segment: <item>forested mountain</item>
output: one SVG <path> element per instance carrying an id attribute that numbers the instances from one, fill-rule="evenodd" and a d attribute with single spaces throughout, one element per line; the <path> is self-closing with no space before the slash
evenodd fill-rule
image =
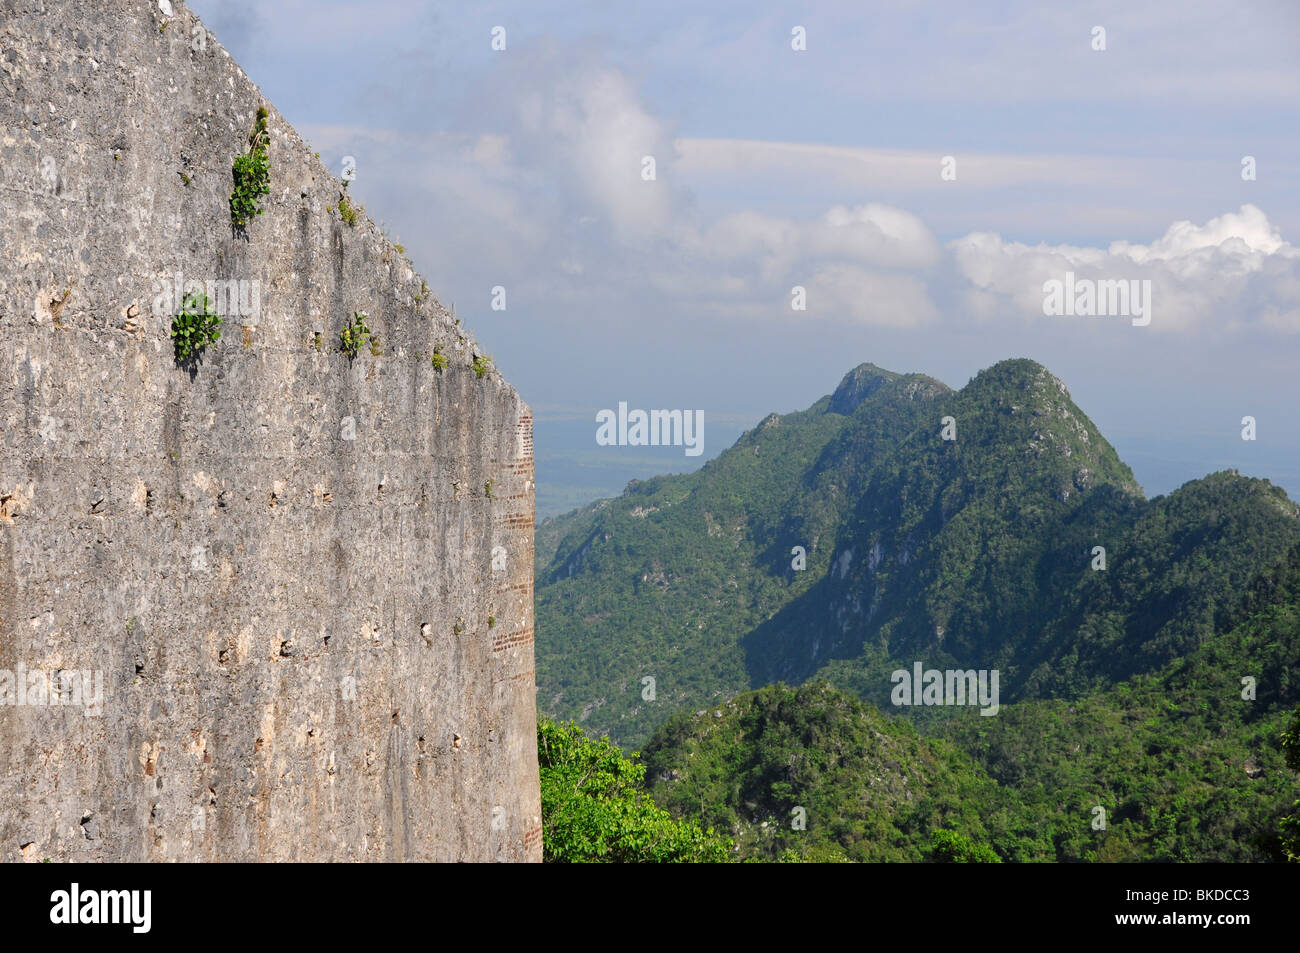
<path id="1" fill-rule="evenodd" d="M 818 680 L 793 688 L 779 684 L 741 695 L 712 709 L 679 713 L 660 729 L 645 751 L 647 782 L 656 801 L 677 815 L 706 824 L 734 838 L 741 859 L 895 861 L 926 860 L 936 829 L 951 829 L 977 843 L 987 843 L 1009 825 L 1007 804 L 1017 804 L 975 761 L 947 740 L 923 738 L 907 720 L 882 714 L 876 708 Z"/>
<path id="2" fill-rule="evenodd" d="M 773 683 L 825 679 L 890 711 L 891 671 L 922 661 L 927 667 L 1000 670 L 1001 703 L 1110 696 L 1124 680 L 1146 673 L 1161 678 L 1177 660 L 1194 656 L 1240 620 L 1241 598 L 1253 580 L 1281 563 L 1300 537 L 1297 507 L 1278 487 L 1230 472 L 1214 474 L 1155 500 L 1146 500 L 1129 470 L 1056 378 L 1031 360 L 1009 360 L 983 371 L 957 392 L 924 375 L 891 373 L 865 363 L 848 374 L 834 392 L 803 412 L 770 416 L 698 472 L 634 483 L 617 499 L 600 502 L 538 527 L 537 610 L 538 708 L 637 748 L 676 711 L 713 708 L 739 693 Z M 952 714 L 940 708 L 898 709 L 926 721 Z M 1005 720 L 975 717 L 989 744 Z"/>
<path id="3" fill-rule="evenodd" d="M 1280 740 L 1289 718 L 1300 726 L 1300 643 L 1300 546 L 1256 582 L 1229 629 L 1151 675 L 1139 675 L 1086 698 L 1033 700 L 1007 705 L 993 718 L 960 708 L 922 735 L 903 717 L 887 714 L 823 682 L 771 686 L 702 711 L 677 713 L 645 747 L 651 795 L 673 813 L 733 836 L 741 858 L 866 861 L 934 859 L 936 834 L 950 830 L 1010 861 L 1252 861 L 1285 859 L 1283 832 L 1298 795 Z M 795 808 L 803 808 L 804 830 L 794 826 Z"/>

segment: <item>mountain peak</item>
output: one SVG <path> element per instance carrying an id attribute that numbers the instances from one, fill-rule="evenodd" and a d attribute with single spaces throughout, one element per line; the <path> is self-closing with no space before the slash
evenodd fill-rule
<path id="1" fill-rule="evenodd" d="M 1014 388 L 1024 391 L 1041 392 L 1056 392 L 1069 398 L 1069 393 L 1065 383 L 1040 363 L 1028 358 L 1014 358 L 1001 361 L 981 371 L 972 378 L 967 387 L 977 391 L 985 387 Z"/>
<path id="2" fill-rule="evenodd" d="M 900 379 L 903 375 L 880 368 L 871 363 L 863 363 L 847 373 L 831 396 L 828 412 L 849 415 L 865 400 L 881 388 L 893 381 Z"/>

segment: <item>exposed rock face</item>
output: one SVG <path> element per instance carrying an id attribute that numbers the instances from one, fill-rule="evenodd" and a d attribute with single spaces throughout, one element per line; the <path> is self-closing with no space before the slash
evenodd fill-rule
<path id="1" fill-rule="evenodd" d="M 534 492 L 530 410 L 493 368 L 474 370 L 476 343 L 429 294 L 410 264 L 363 215 L 351 226 L 337 214 L 341 186 L 179 0 L 0 0 L 0 713 L 0 860 L 541 860 L 535 733 L 532 584 Z M 204 282 L 222 319 L 221 336 L 193 367 L 177 367 L 170 334 L 179 283 Z M 242 235 L 231 226 L 232 159 L 247 150 L 259 106 L 268 108 L 270 195 Z M 362 311 L 380 342 L 350 358 L 338 350 L 341 326 Z"/>

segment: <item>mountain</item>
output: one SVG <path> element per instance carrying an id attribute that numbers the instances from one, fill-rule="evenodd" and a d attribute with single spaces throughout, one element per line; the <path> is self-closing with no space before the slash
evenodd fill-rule
<path id="1" fill-rule="evenodd" d="M 967 709 L 941 723 L 935 735 L 920 734 L 905 718 L 887 714 L 824 682 L 770 686 L 702 711 L 678 713 L 657 731 L 643 752 L 654 800 L 677 816 L 733 836 L 741 859 L 890 861 L 932 859 L 937 831 L 950 830 L 1010 861 L 1136 861 L 1239 862 L 1283 859 L 1279 831 L 1297 796 L 1296 781 L 1278 739 L 1300 699 L 1300 628 L 1300 546 L 1257 580 L 1229 630 L 1150 675 L 1138 675 L 1087 698 L 1034 700 L 1007 705 L 993 718 Z"/>
<path id="2" fill-rule="evenodd" d="M 1300 700 L 1300 587 L 1300 547 L 1295 547 L 1250 585 L 1224 632 L 1151 674 L 1137 675 L 1084 699 L 1035 699 L 1008 705 L 989 719 L 970 709 L 944 721 L 929 735 L 822 681 L 770 686 L 702 711 L 679 713 L 658 729 L 643 752 L 649 789 L 658 803 L 683 819 L 712 826 L 735 839 L 740 859 L 933 860 L 936 831 L 950 830 L 1010 861 L 1171 861 L 1234 862 L 1282 859 L 1279 830 L 1298 793 L 1278 739 Z M 792 823 L 802 807 L 804 828 Z"/>
<path id="3" fill-rule="evenodd" d="M 659 730 L 645 752 L 647 782 L 656 801 L 678 816 L 710 826 L 735 838 L 740 859 L 891 861 L 925 860 L 936 829 L 952 829 L 979 843 L 990 840 L 990 817 L 981 813 L 1003 801 L 998 784 L 976 762 L 947 740 L 922 738 L 908 721 L 881 714 L 876 708 L 820 681 L 793 688 L 780 684 L 743 694 L 715 708 L 678 714 Z M 991 823 L 995 831 L 1008 825 L 1004 818 Z"/>
<path id="4" fill-rule="evenodd" d="M 1003 702 L 1083 696 L 1164 667 L 1222 632 L 1250 582 L 1300 542 L 1297 508 L 1278 487 L 1229 472 L 1212 475 L 1147 501 L 1131 472 L 1057 379 L 1034 361 L 1017 359 L 984 370 L 958 391 L 922 374 L 897 374 L 865 363 L 848 373 L 834 391 L 803 412 L 769 416 L 698 472 L 632 483 L 622 495 L 549 522 L 538 540 L 537 613 L 539 707 L 635 748 L 675 712 L 717 705 L 744 691 L 781 681 L 797 684 L 818 676 L 890 710 L 891 673 L 921 660 L 927 667 L 999 670 Z M 952 716 L 950 709 L 914 707 L 901 713 L 923 721 Z"/>

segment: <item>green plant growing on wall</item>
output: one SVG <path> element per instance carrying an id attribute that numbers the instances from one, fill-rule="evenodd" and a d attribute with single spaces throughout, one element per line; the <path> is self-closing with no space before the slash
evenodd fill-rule
<path id="1" fill-rule="evenodd" d="M 454 625 L 453 630 L 456 635 L 462 634 L 464 630 L 463 618 L 459 617 Z"/>
<path id="2" fill-rule="evenodd" d="M 221 318 L 211 310 L 211 302 L 203 292 L 195 292 L 186 297 L 179 312 L 173 319 L 171 332 L 177 364 L 183 364 L 197 357 L 203 348 L 216 342 L 220 337 Z"/>
<path id="3" fill-rule="evenodd" d="M 370 341 L 370 352 L 373 356 L 377 357 L 382 355 L 382 349 L 378 336 L 371 336 Z"/>
<path id="4" fill-rule="evenodd" d="M 490 365 L 492 361 L 492 357 L 485 355 L 476 355 L 473 360 L 472 365 L 477 378 L 481 379 L 486 376 Z"/>
<path id="5" fill-rule="evenodd" d="M 342 220 L 351 227 L 355 227 L 359 218 L 359 213 L 363 210 L 352 204 L 345 193 L 342 193 L 337 207 Z"/>
<path id="6" fill-rule="evenodd" d="M 259 107 L 254 127 L 249 139 L 249 152 L 235 158 L 232 170 L 235 188 L 230 197 L 231 224 L 240 229 L 245 229 L 251 219 L 265 212 L 259 205 L 261 197 L 270 194 L 269 183 L 269 158 L 266 147 L 268 139 L 267 123 L 268 113 L 264 107 Z"/>
<path id="7" fill-rule="evenodd" d="M 371 332 L 366 323 L 367 314 L 363 312 L 355 312 L 351 320 L 345 323 L 340 333 L 340 348 L 350 359 L 356 357 L 360 350 L 370 340 Z"/>
<path id="8" fill-rule="evenodd" d="M 448 366 L 448 358 L 436 347 L 431 357 L 431 362 L 434 369 L 440 373 Z"/>
<path id="9" fill-rule="evenodd" d="M 485 497 L 491 499 L 494 482 L 493 480 L 488 480 L 484 485 L 484 493 Z"/>

